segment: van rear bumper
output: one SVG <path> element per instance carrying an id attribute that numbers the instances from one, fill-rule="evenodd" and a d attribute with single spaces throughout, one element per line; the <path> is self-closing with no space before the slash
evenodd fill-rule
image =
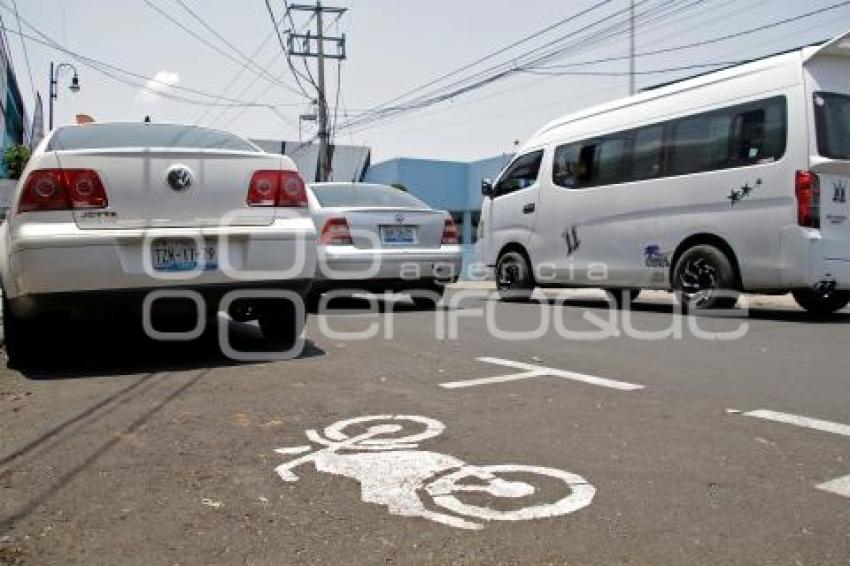
<path id="1" fill-rule="evenodd" d="M 789 226 L 782 229 L 781 236 L 782 263 L 781 268 L 782 289 L 794 289 L 811 288 L 824 282 L 833 283 L 838 290 L 850 290 L 850 258 L 832 258 L 827 255 L 827 246 L 819 230 L 804 228 L 797 226 Z"/>

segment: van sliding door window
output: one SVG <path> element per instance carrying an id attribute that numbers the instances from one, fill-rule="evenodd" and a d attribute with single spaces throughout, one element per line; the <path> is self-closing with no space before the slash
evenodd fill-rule
<path id="1" fill-rule="evenodd" d="M 536 183 L 544 152 L 540 150 L 518 157 L 505 172 L 495 187 L 495 196 L 497 197 L 530 187 Z"/>
<path id="2" fill-rule="evenodd" d="M 846 160 L 850 159 L 850 96 L 831 93 L 815 93 L 814 98 L 814 104 L 816 120 L 818 151 L 823 157 Z"/>

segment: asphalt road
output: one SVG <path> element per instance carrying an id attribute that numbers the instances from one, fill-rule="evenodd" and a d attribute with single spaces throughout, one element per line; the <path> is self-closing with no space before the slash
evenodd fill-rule
<path id="1" fill-rule="evenodd" d="M 418 311 L 404 302 L 383 304 L 383 315 L 357 314 L 364 301 L 345 301 L 348 311 L 310 319 L 308 346 L 294 361 L 236 363 L 219 354 L 214 332 L 191 344 L 153 343 L 119 325 L 77 326 L 46 337 L 39 366 L 0 372 L 0 564 L 171 564 L 412 563 L 533 563 L 671 565 L 850 564 L 850 312 L 815 321 L 793 308 L 766 301 L 743 317 L 695 319 L 705 331 L 743 331 L 737 340 L 708 340 L 684 325 L 680 337 L 638 338 L 631 329 L 660 332 L 678 320 L 662 302 L 639 302 L 628 321 L 616 321 L 620 336 L 596 340 L 560 337 L 555 320 L 572 330 L 600 330 L 584 317 L 608 315 L 599 300 L 574 300 L 567 304 L 506 304 L 457 293 L 454 306 L 438 313 Z M 531 340 L 494 338 L 486 323 L 487 312 L 503 331 L 535 330 L 546 318 L 551 324 Z M 255 327 L 233 324 L 234 345 L 256 349 L 259 340 Z M 350 340 L 341 334 L 366 329 L 372 324 L 379 335 L 367 340 Z M 488 379 L 516 373 L 523 378 Z"/>

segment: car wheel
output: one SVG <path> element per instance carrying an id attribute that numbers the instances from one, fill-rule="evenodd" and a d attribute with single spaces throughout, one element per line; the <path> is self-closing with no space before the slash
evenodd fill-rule
<path id="1" fill-rule="evenodd" d="M 640 289 L 606 289 L 606 293 L 614 300 L 618 309 L 621 309 L 625 307 L 630 307 L 633 302 L 637 299 L 641 291 Z"/>
<path id="2" fill-rule="evenodd" d="M 416 307 L 422 310 L 434 310 L 440 302 L 445 292 L 445 286 L 437 284 L 432 285 L 411 293 L 411 297 Z"/>
<path id="3" fill-rule="evenodd" d="M 497 289 L 503 301 L 516 302 L 529 300 L 533 292 L 535 285 L 531 267 L 525 255 L 518 251 L 508 251 L 500 256 L 495 269 L 495 274 Z"/>
<path id="4" fill-rule="evenodd" d="M 832 289 L 825 289 L 821 290 L 813 289 L 796 290 L 792 293 L 797 304 L 811 314 L 819 316 L 824 316 L 832 314 L 846 307 L 850 302 L 850 291 L 843 291 Z"/>
<path id="5" fill-rule="evenodd" d="M 4 291 L 2 299 L 4 341 L 9 367 L 20 367 L 32 360 L 34 335 L 32 323 L 17 316 L 10 307 L 10 303 Z"/>
<path id="6" fill-rule="evenodd" d="M 306 320 L 306 308 L 299 309 L 290 301 L 275 299 L 259 303 L 257 307 L 258 317 L 258 322 L 264 338 L 268 341 L 277 344 L 294 344 L 303 331 Z"/>
<path id="7" fill-rule="evenodd" d="M 732 309 L 737 302 L 738 296 L 735 269 L 727 255 L 716 247 L 709 245 L 697 245 L 684 252 L 675 265 L 673 276 L 673 287 L 684 309 Z"/>

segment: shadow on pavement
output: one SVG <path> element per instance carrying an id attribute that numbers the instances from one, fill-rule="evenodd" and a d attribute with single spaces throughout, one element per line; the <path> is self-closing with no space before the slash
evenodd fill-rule
<path id="1" fill-rule="evenodd" d="M 139 326 L 129 321 L 106 323 L 64 322 L 53 326 L 41 338 L 45 342 L 35 349 L 40 355 L 25 366 L 13 368 L 31 380 L 67 379 L 177 371 L 234 366 L 261 362 L 245 362 L 232 359 L 223 354 L 218 342 L 218 326 L 211 323 L 201 337 L 194 341 L 177 342 L 157 341 L 146 336 Z M 285 349 L 265 341 L 257 325 L 230 321 L 228 325 L 231 347 L 240 352 L 263 352 Z M 321 356 L 326 353 L 310 340 L 306 340 L 303 350 L 295 359 L 302 359 Z"/>
<path id="2" fill-rule="evenodd" d="M 797 322 L 805 324 L 850 324 L 850 313 L 846 310 L 827 316 L 818 316 L 812 315 L 802 310 L 790 308 L 778 308 L 751 306 L 746 316 L 743 310 L 740 317 L 729 315 L 721 318 L 745 318 L 753 320 L 788 322 Z M 609 303 L 603 299 L 589 299 L 585 298 L 569 299 L 563 301 L 552 299 L 535 299 L 525 302 L 517 302 L 505 303 L 505 305 L 532 308 L 542 305 L 572 307 L 599 310 L 605 310 L 609 307 Z M 673 304 L 638 302 L 631 306 L 632 312 L 672 315 L 675 309 Z M 705 311 L 696 316 L 713 317 L 711 311 Z M 499 302 L 498 298 L 485 298 L 482 300 Z"/>

